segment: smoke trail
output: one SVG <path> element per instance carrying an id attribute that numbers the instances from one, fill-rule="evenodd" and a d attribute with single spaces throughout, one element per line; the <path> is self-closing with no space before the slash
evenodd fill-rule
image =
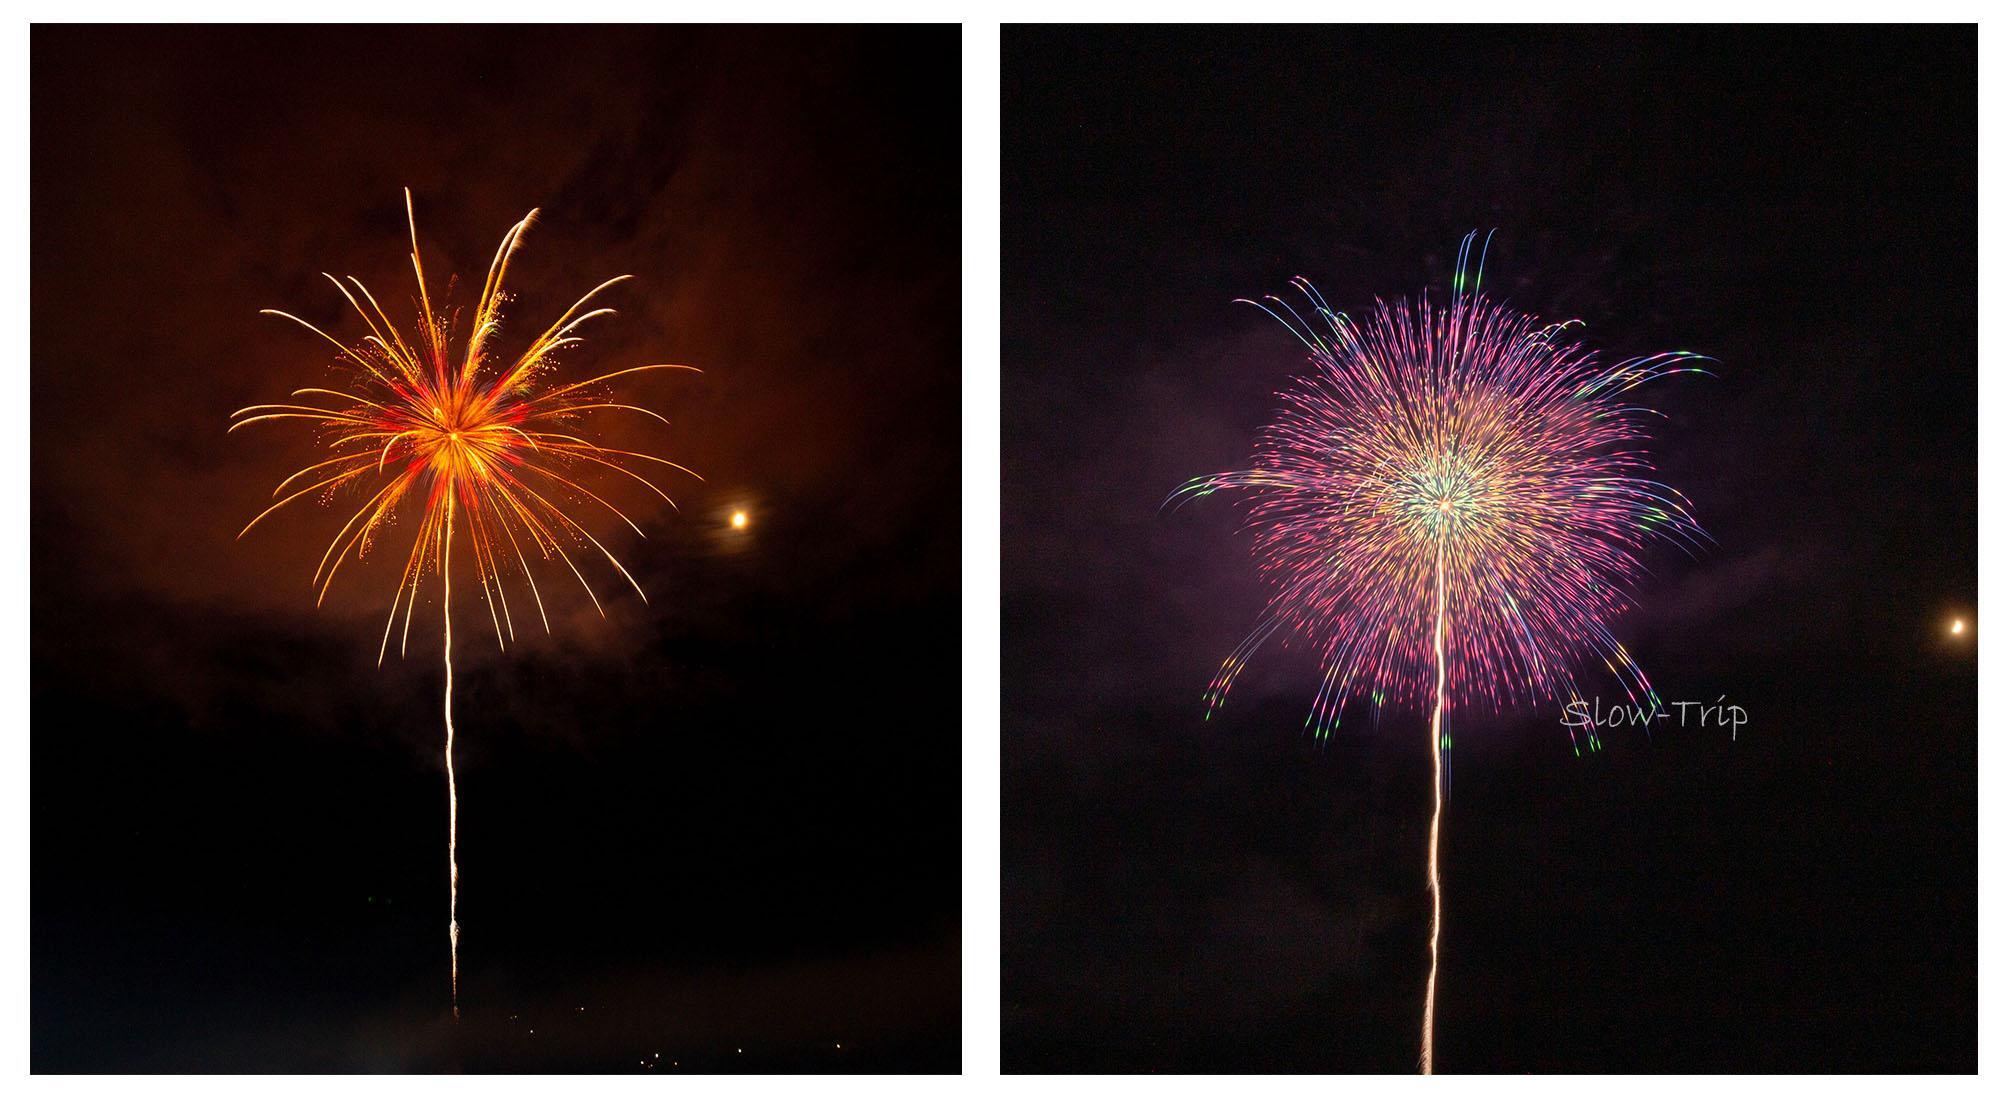
<path id="1" fill-rule="evenodd" d="M 1441 918 L 1441 885 L 1438 862 L 1442 801 L 1442 776 L 1440 752 L 1441 722 L 1445 700 L 1445 635 L 1446 593 L 1444 563 L 1444 541 L 1441 535 L 1438 558 L 1438 609 L 1434 640 L 1434 650 L 1437 663 L 1436 698 L 1431 727 L 1434 807 L 1429 836 L 1428 880 L 1433 900 L 1433 913 L 1430 939 L 1431 967 L 1427 982 L 1420 1056 L 1420 1072 L 1427 1076 L 1433 1072 L 1433 1026 Z"/>
<path id="2" fill-rule="evenodd" d="M 457 809 L 453 761 L 454 731 L 451 715 L 452 687 L 450 589 L 450 560 L 455 503 L 455 499 L 447 501 L 444 562 L 444 640 L 443 645 L 445 670 L 444 715 L 446 734 L 445 759 L 448 783 L 449 815 L 448 848 L 450 888 L 450 911 L 449 930 L 451 965 L 451 995 L 454 1020 L 459 1019 L 458 986 L 458 955 L 459 927 L 456 918 L 458 875 L 456 860 L 456 819 Z"/>

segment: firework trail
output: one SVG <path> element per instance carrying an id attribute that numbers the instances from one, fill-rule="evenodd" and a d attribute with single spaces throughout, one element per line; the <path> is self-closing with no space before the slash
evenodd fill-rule
<path id="1" fill-rule="evenodd" d="M 636 581 L 574 514 L 590 502 L 644 536 L 632 519 L 577 479 L 607 469 L 642 484 L 673 506 L 668 494 L 638 469 L 643 460 L 694 476 L 683 466 L 653 455 L 602 446 L 585 437 L 599 413 L 629 412 L 667 422 L 653 411 L 615 399 L 608 381 L 645 371 L 695 369 L 667 363 L 629 367 L 564 385 L 552 379 L 562 350 L 582 343 L 576 329 L 613 308 L 579 312 L 589 300 L 630 275 L 611 278 L 584 295 L 514 358 L 496 356 L 489 342 L 500 329 L 506 270 L 537 210 L 508 230 L 492 262 L 459 354 L 450 348 L 453 320 L 433 308 L 422 266 L 410 193 L 405 190 L 417 294 L 414 338 L 406 338 L 362 282 L 325 275 L 368 328 L 359 341 L 345 342 L 288 313 L 268 309 L 336 346 L 341 388 L 297 388 L 291 397 L 309 402 L 257 405 L 234 412 L 230 431 L 257 422 L 298 419 L 315 424 L 322 459 L 290 475 L 272 493 L 283 496 L 245 526 L 238 539 L 286 504 L 312 495 L 329 504 L 343 492 L 369 493 L 328 545 L 311 579 L 320 605 L 344 562 L 366 557 L 393 525 L 414 511 L 415 533 L 392 600 L 377 659 L 381 664 L 402 611 L 399 653 L 405 653 L 423 576 L 434 572 L 442 582 L 445 750 L 449 815 L 450 942 L 453 1015 L 458 1016 L 457 815 L 452 708 L 452 558 L 456 531 L 462 523 L 472 552 L 472 567 L 501 649 L 516 635 L 506 580 L 525 584 L 546 632 L 550 624 L 531 560 L 572 575 L 602 616 L 603 607 L 577 560 L 600 557 L 645 599 Z"/>
<path id="2" fill-rule="evenodd" d="M 1277 296 L 1254 302 L 1306 344 L 1312 369 L 1281 393 L 1282 409 L 1257 438 L 1250 468 L 1192 479 L 1170 496 L 1169 505 L 1231 489 L 1245 493 L 1253 553 L 1271 594 L 1258 623 L 1223 663 L 1204 696 L 1212 717 L 1249 658 L 1275 634 L 1299 636 L 1320 654 L 1321 681 L 1306 718 L 1307 729 L 1323 739 L 1338 727 L 1346 702 L 1359 691 L 1381 705 L 1430 710 L 1433 793 L 1427 876 L 1433 911 L 1419 1066 L 1430 1073 L 1442 903 L 1438 857 L 1451 711 L 1461 704 L 1498 708 L 1552 698 L 1578 699 L 1580 667 L 1604 665 L 1635 705 L 1662 705 L 1649 680 L 1608 629 L 1644 572 L 1639 555 L 1657 539 L 1695 550 L 1705 537 L 1683 495 L 1647 476 L 1646 419 L 1655 412 L 1624 400 L 1640 384 L 1677 373 L 1701 373 L 1702 356 L 1679 350 L 1605 365 L 1569 332 L 1579 321 L 1549 324 L 1490 300 L 1467 274 L 1474 234 L 1461 242 L 1452 291 L 1441 310 L 1427 299 L 1378 304 L 1360 323 L 1331 309 L 1308 281 L 1295 279 L 1305 314 Z M 1593 726 L 1572 747 L 1598 749 Z"/>

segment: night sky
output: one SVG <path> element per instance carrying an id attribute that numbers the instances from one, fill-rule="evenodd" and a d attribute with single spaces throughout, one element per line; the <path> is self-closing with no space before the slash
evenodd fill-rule
<path id="1" fill-rule="evenodd" d="M 958 1070 L 959 1024 L 959 42 L 957 30 L 428 29 L 37 29 L 32 32 L 32 1065 L 35 1070 Z M 467 305 L 503 232 L 533 206 L 543 210 L 510 271 L 519 326 L 539 328 L 604 277 L 632 273 L 567 369 L 682 361 L 707 371 L 635 377 L 624 391 L 672 420 L 613 429 L 706 475 L 671 483 L 681 512 L 621 494 L 647 535 L 607 538 L 652 599 L 601 581 L 608 621 L 573 587 L 548 595 L 555 630 L 501 653 L 463 607 L 456 647 L 464 1025 L 448 1022 L 444 779 L 436 614 L 420 610 L 407 658 L 374 664 L 397 556 L 348 572 L 316 612 L 308 578 L 345 512 L 303 503 L 233 541 L 282 477 L 312 459 L 308 428 L 225 430 L 230 412 L 333 377 L 324 345 L 259 308 L 282 308 L 351 338 L 360 325 L 318 272 L 358 275 L 395 315 L 412 315 L 402 187 L 412 187 L 433 291 L 454 271 Z"/>
<path id="2" fill-rule="evenodd" d="M 1716 377 L 1675 377 L 1642 393 L 1668 415 L 1651 447 L 1663 480 L 1685 491 L 1717 545 L 1696 559 L 1656 549 L 1638 607 L 1615 627 L 1665 698 L 1742 705 L 1748 726 L 1609 731 L 1603 752 L 1576 757 L 1553 704 L 1455 721 L 1443 854 L 1445 902 L 1437 1029 L 1439 1071 L 1967 1071 L 1975 1066 L 1974 642 L 1945 633 L 1974 603 L 1974 31 L 1960 29 L 1013 29 L 1002 31 L 1003 313 L 1003 1068 L 1010 1071 L 1410 1071 L 1416 1066 L 1429 914 L 1423 867 L 1430 784 L 1426 713 L 1363 711 L 1325 745 L 1300 730 L 1316 681 L 1311 654 L 1265 649 L 1216 719 L 1204 724 L 1201 691 L 1263 604 L 1237 510 L 1224 495 L 1163 514 L 1160 503 L 1188 477 L 1242 466 L 1304 350 L 1265 315 L 1229 299 L 1275 292 L 1302 273 L 1340 310 L 1445 287 L 1461 235 L 1496 228 L 1484 282 L 1495 295 L 1551 319 L 1578 317 L 1609 358 L 1687 348 L 1719 358 Z"/>

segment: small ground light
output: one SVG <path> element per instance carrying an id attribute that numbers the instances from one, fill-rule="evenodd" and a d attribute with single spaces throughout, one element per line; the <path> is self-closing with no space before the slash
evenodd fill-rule
<path id="1" fill-rule="evenodd" d="M 730 521 L 731 527 L 737 529 L 742 529 L 746 527 L 747 523 L 747 515 L 745 511 L 737 510 L 732 515 Z"/>

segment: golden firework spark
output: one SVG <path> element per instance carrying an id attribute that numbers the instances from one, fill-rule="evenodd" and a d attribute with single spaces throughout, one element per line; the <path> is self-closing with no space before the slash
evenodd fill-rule
<path id="1" fill-rule="evenodd" d="M 432 306 L 421 261 L 410 191 L 405 190 L 418 307 L 413 339 L 405 336 L 359 280 L 326 275 L 369 330 L 358 342 L 345 342 L 287 312 L 263 310 L 301 325 L 338 349 L 345 387 L 296 389 L 293 403 L 256 405 L 235 412 L 230 431 L 255 422 L 298 419 L 316 424 L 323 459 L 292 473 L 272 493 L 278 500 L 250 521 L 238 539 L 280 508 L 308 496 L 331 501 L 345 491 L 369 494 L 328 545 L 312 577 L 318 605 L 346 560 L 365 558 L 404 511 L 416 510 L 414 538 L 396 588 L 378 654 L 379 666 L 402 614 L 399 650 L 406 653 L 410 628 L 424 576 L 433 574 L 442 584 L 451 899 L 452 999 L 457 1015 L 456 806 L 451 707 L 451 563 L 456 534 L 462 525 L 497 640 L 503 649 L 516 630 L 505 581 L 510 575 L 525 583 L 546 632 L 550 622 L 530 559 L 572 574 L 602 616 L 603 607 L 577 559 L 600 556 L 645 599 L 644 590 L 573 512 L 600 506 L 643 537 L 636 522 L 578 480 L 605 469 L 639 482 L 673 506 L 667 492 L 638 470 L 650 462 L 694 476 L 691 471 L 662 457 L 600 445 L 584 436 L 597 412 L 630 412 L 667 422 L 654 411 L 615 399 L 608 381 L 645 371 L 695 369 L 673 364 L 640 365 L 565 384 L 553 378 L 559 353 L 582 342 L 576 332 L 586 321 L 615 312 L 608 306 L 582 311 L 595 296 L 631 276 L 614 277 L 593 288 L 511 360 L 494 354 L 491 343 L 500 328 L 506 269 L 538 211 L 532 211 L 507 232 L 491 264 L 461 352 L 451 350 L 450 322 Z"/>

